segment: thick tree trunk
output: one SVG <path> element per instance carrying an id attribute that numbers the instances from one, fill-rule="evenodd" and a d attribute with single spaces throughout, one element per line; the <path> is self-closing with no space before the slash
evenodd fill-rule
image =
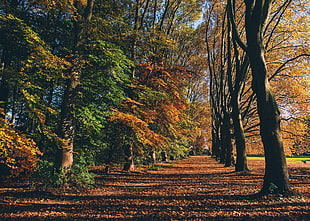
<path id="1" fill-rule="evenodd" d="M 75 31 L 74 35 L 75 41 L 74 46 L 72 50 L 75 55 L 71 62 L 72 63 L 72 67 L 69 73 L 67 81 L 62 104 L 60 118 L 59 135 L 61 139 L 61 146 L 57 155 L 56 163 L 58 168 L 62 169 L 66 169 L 70 170 L 73 164 L 74 137 L 75 137 L 75 126 L 76 117 L 75 119 L 76 104 L 78 100 L 78 93 L 83 64 L 80 60 L 80 54 L 79 56 L 80 49 L 85 41 L 84 30 L 87 24 L 91 20 L 94 3 L 94 0 L 88 0 L 86 6 L 82 5 L 80 2 L 76 1 L 75 6 L 78 12 L 75 23 Z"/>
<path id="2" fill-rule="evenodd" d="M 61 146 L 59 150 L 60 153 L 58 155 L 59 159 L 56 160 L 59 168 L 63 168 L 70 169 L 73 163 L 73 151 L 75 131 L 75 105 L 77 101 L 78 97 L 78 87 L 80 83 L 80 73 L 72 70 L 70 79 L 67 80 L 66 90 L 64 94 L 63 101 L 61 109 L 61 113 L 60 126 L 59 135 L 61 139 Z"/>
<path id="3" fill-rule="evenodd" d="M 282 193 L 289 192 L 290 188 L 288 172 L 284 151 L 280 126 L 280 120 L 278 107 L 274 96 L 271 90 L 267 77 L 267 70 L 264 58 L 264 53 L 263 38 L 262 34 L 265 21 L 267 17 L 271 1 L 256 1 L 255 3 L 249 0 L 245 0 L 246 6 L 246 34 L 248 46 L 247 50 L 250 61 L 250 65 L 252 70 L 253 80 L 252 86 L 257 98 L 258 112 L 260 120 L 260 132 L 264 148 L 266 165 L 265 170 L 264 183 L 261 192 L 262 194 L 275 193 Z"/>

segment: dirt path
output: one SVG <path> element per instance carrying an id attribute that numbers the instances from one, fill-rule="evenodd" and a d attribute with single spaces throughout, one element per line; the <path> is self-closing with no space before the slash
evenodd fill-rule
<path id="1" fill-rule="evenodd" d="M 290 164 L 290 170 L 294 175 L 290 178 L 294 188 L 303 193 L 303 196 L 279 197 L 275 199 L 268 197 L 257 199 L 250 195 L 258 192 L 262 182 L 263 166 L 263 160 L 250 160 L 250 166 L 253 170 L 252 174 L 242 175 L 234 173 L 232 168 L 225 168 L 210 157 L 204 156 L 196 156 L 188 159 L 167 164 L 161 164 L 162 168 L 156 171 L 142 171 L 135 173 L 123 173 L 115 170 L 107 175 L 101 174 L 99 170 L 96 177 L 98 185 L 90 194 L 75 194 L 60 196 L 42 192 L 34 192 L 31 188 L 26 190 L 22 188 L 0 188 L 0 219 L 41 219 L 94 220 L 103 220 L 107 219 L 116 220 L 221 220 L 225 219 L 232 220 L 309 220 L 310 198 L 309 192 L 310 188 L 309 165 L 300 165 Z"/>

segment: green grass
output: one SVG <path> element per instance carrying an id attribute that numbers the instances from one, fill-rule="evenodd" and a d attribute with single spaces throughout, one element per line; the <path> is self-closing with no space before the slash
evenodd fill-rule
<path id="1" fill-rule="evenodd" d="M 156 171 L 164 167 L 160 166 L 161 165 L 153 165 L 148 168 L 150 170 Z"/>
<path id="2" fill-rule="evenodd" d="M 286 158 L 287 160 L 298 161 L 310 161 L 310 157 L 308 156 L 304 157 L 304 156 L 297 157 L 293 157 L 287 156 Z M 259 156 L 248 156 L 247 159 L 264 159 L 263 155 L 262 157 L 260 156 Z"/>
<path id="3" fill-rule="evenodd" d="M 287 160 L 302 161 L 310 161 L 310 157 L 286 157 Z"/>

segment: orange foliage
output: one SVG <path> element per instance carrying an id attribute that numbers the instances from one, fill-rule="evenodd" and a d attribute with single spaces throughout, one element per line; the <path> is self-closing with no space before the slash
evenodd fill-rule
<path id="1" fill-rule="evenodd" d="M 195 138 L 193 129 L 194 124 L 190 119 L 188 111 L 189 107 L 185 94 L 184 86 L 192 73 L 181 67 L 176 67 L 170 68 L 164 67 L 163 63 L 154 61 L 143 64 L 137 66 L 136 76 L 131 87 L 132 93 L 131 98 L 125 98 L 119 110 L 113 109 L 114 113 L 109 120 L 126 126 L 126 128 L 130 128 L 134 135 L 131 139 L 139 141 L 133 145 L 139 145 L 139 150 L 161 150 L 169 148 L 175 145 L 177 146 L 190 147 L 189 143 Z"/>
<path id="2" fill-rule="evenodd" d="M 28 174 L 33 171 L 35 167 L 38 160 L 38 156 L 43 154 L 39 150 L 35 143 L 32 139 L 28 138 L 23 134 L 21 134 L 16 130 L 9 126 L 5 119 L 0 118 L 0 164 L 3 164 L 10 168 L 11 176 L 15 177 L 21 174 Z"/>
<path id="3" fill-rule="evenodd" d="M 127 126 L 129 128 L 133 131 L 138 141 L 143 145 L 154 146 L 158 146 L 164 143 L 167 140 L 161 135 L 156 133 L 150 129 L 148 124 L 144 121 L 133 115 L 129 113 L 124 113 L 118 110 L 114 109 L 111 109 L 115 112 L 114 113 L 110 118 L 109 120 L 114 122 L 115 123 L 120 123 Z"/>

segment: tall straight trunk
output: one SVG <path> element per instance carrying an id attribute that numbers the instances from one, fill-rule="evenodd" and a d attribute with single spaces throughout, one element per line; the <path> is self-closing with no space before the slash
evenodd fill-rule
<path id="1" fill-rule="evenodd" d="M 236 159 L 235 170 L 238 172 L 245 172 L 249 171 L 246 155 L 246 145 L 243 125 L 241 113 L 240 108 L 240 93 L 242 85 L 244 85 L 247 73 L 248 73 L 249 65 L 249 60 L 247 56 L 246 56 L 242 63 L 242 64 L 238 61 L 236 69 L 236 82 L 235 86 L 234 91 L 232 94 L 231 104 L 232 108 L 232 116 L 234 127 L 234 133 L 236 145 L 236 155 L 237 155 Z M 236 49 L 236 45 L 235 43 L 235 47 Z"/>
<path id="2" fill-rule="evenodd" d="M 212 157 L 217 159 L 219 156 L 219 136 L 216 128 L 213 128 L 212 131 L 212 139 L 211 154 Z"/>
<path id="3" fill-rule="evenodd" d="M 246 144 L 243 125 L 241 113 L 240 108 L 240 91 L 242 86 L 245 82 L 246 74 L 249 68 L 249 60 L 247 57 L 243 60 L 242 65 L 238 58 L 238 54 L 235 55 L 236 61 L 236 74 L 235 85 L 232 92 L 231 101 L 232 113 L 232 117 L 234 128 L 234 134 L 236 145 L 236 157 L 235 172 L 245 172 L 249 171 L 246 155 Z M 234 45 L 236 49 L 236 44 L 234 44 Z M 235 53 L 238 51 L 235 49 Z"/>
<path id="4" fill-rule="evenodd" d="M 224 116 L 223 116 L 220 128 L 220 143 L 219 141 L 220 147 L 219 145 L 220 151 L 220 163 L 226 164 L 227 151 L 229 151 L 228 145 L 227 128 L 227 124 L 225 122 Z"/>
<path id="5" fill-rule="evenodd" d="M 228 63 L 229 67 L 228 70 L 229 88 L 231 95 L 231 99 L 230 104 L 232 111 L 231 115 L 233 122 L 234 132 L 234 136 L 236 144 L 236 155 L 237 155 L 235 167 L 235 171 L 238 172 L 245 171 L 243 172 L 249 171 L 247 163 L 246 154 L 246 145 L 244 131 L 240 109 L 240 91 L 242 86 L 246 80 L 246 73 L 248 72 L 249 62 L 247 56 L 243 61 L 241 65 L 239 50 L 238 52 L 238 41 L 240 42 L 238 38 L 237 26 L 235 22 L 235 1 L 228 0 L 227 3 L 228 27 L 230 32 L 230 38 L 232 41 L 232 46 L 229 40 L 228 43 L 228 54 L 227 52 L 229 58 Z M 232 70 L 233 70 L 232 65 L 233 60 L 234 61 L 235 71 L 236 72 L 234 81 L 233 83 Z M 232 60 L 231 50 L 230 47 L 234 49 L 234 56 Z"/>
<path id="6" fill-rule="evenodd" d="M 230 119 L 230 115 L 225 111 L 223 122 L 223 131 L 225 139 L 223 141 L 225 150 L 225 167 L 228 167 L 233 166 L 234 163 L 233 152 L 232 138 L 230 128 L 231 128 Z"/>
<path id="7" fill-rule="evenodd" d="M 91 20 L 94 0 L 87 0 L 87 6 L 84 6 L 77 2 L 75 4 L 79 14 L 76 19 L 75 24 L 75 37 L 74 35 L 75 41 L 74 46 L 72 50 L 75 54 L 75 55 L 71 62 L 72 63 L 72 67 L 68 74 L 68 78 L 66 82 L 62 105 L 61 108 L 60 120 L 59 129 L 59 135 L 61 139 L 61 146 L 58 152 L 56 162 L 58 168 L 70 170 L 73 164 L 74 139 L 75 135 L 75 124 L 76 118 L 75 114 L 76 110 L 76 104 L 78 100 L 79 88 L 80 83 L 80 79 L 82 72 L 82 66 L 80 61 L 79 51 L 85 40 L 85 36 L 83 34 L 83 30 L 86 26 L 87 23 Z"/>
<path id="8" fill-rule="evenodd" d="M 246 148 L 244 131 L 241 117 L 239 100 L 239 96 L 237 95 L 232 95 L 232 102 L 231 100 L 232 108 L 232 116 L 234 128 L 234 133 L 236 145 L 236 158 L 235 171 L 239 172 L 244 171 L 249 171 L 247 163 L 246 154 Z"/>
<path id="9" fill-rule="evenodd" d="M 246 36 L 248 45 L 247 50 L 251 65 L 253 79 L 252 86 L 257 98 L 258 113 L 260 120 L 260 133 L 264 147 L 265 157 L 265 168 L 264 183 L 261 192 L 262 194 L 273 193 L 284 193 L 290 191 L 290 186 L 288 172 L 280 127 L 280 113 L 275 98 L 268 81 L 266 64 L 264 57 L 263 34 L 263 29 L 269 10 L 271 4 L 271 0 L 262 1 L 262 0 L 257 1 L 245 0 L 246 6 Z"/>
<path id="10" fill-rule="evenodd" d="M 75 131 L 75 114 L 76 104 L 78 97 L 78 87 L 80 83 L 80 73 L 78 72 L 71 71 L 70 75 L 70 79 L 67 80 L 66 84 L 66 88 L 64 93 L 63 102 L 61 108 L 61 113 L 60 126 L 59 135 L 62 140 L 60 149 L 57 157 L 57 161 L 58 167 L 62 168 L 71 169 L 73 162 L 73 151 Z"/>

